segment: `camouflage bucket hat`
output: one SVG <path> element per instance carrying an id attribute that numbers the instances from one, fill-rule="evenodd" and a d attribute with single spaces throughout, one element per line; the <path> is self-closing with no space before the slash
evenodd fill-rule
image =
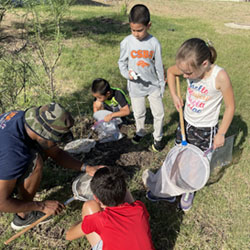
<path id="1" fill-rule="evenodd" d="M 31 130 L 43 138 L 49 140 L 56 142 L 68 142 L 73 140 L 73 135 L 70 129 L 74 124 L 74 120 L 69 112 L 64 109 L 60 104 L 52 103 L 47 105 L 38 107 L 34 107 L 30 108 L 25 111 L 25 122 Z"/>

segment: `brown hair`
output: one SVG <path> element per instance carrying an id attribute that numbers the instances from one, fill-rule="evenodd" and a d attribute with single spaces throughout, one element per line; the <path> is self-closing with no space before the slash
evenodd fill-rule
<path id="1" fill-rule="evenodd" d="M 176 61 L 188 61 L 190 64 L 190 66 L 196 68 L 196 69 L 200 67 L 202 63 L 206 60 L 213 64 L 215 61 L 217 57 L 217 53 L 215 49 L 212 45 L 211 42 L 207 44 L 204 40 L 197 38 L 192 38 L 190 39 L 185 41 L 181 46 L 177 52 L 176 57 Z"/>

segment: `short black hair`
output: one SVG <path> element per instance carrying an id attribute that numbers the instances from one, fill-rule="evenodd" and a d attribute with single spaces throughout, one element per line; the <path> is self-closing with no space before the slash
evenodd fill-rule
<path id="1" fill-rule="evenodd" d="M 145 5 L 141 4 L 136 4 L 138 5 L 134 5 L 131 10 L 129 16 L 129 22 L 131 23 L 135 23 L 142 24 L 146 26 L 147 26 L 150 21 L 150 14 L 149 10 Z"/>
<path id="2" fill-rule="evenodd" d="M 92 93 L 99 93 L 101 95 L 106 95 L 108 91 L 112 90 L 111 89 L 110 85 L 108 81 L 102 78 L 99 78 L 95 79 L 92 83 Z"/>
<path id="3" fill-rule="evenodd" d="M 123 203 L 125 198 L 127 189 L 126 185 L 125 176 L 123 170 L 117 167 L 105 167 L 97 170 L 94 175 L 91 181 L 90 186 L 93 193 L 105 206 L 114 207 L 112 206 L 117 206 Z"/>

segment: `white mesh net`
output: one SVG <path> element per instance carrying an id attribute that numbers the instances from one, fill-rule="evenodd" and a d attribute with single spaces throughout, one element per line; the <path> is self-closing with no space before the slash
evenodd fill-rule
<path id="1" fill-rule="evenodd" d="M 92 177 L 87 174 L 82 173 L 84 174 L 79 175 L 74 181 L 72 185 L 72 189 L 75 199 L 81 200 L 83 201 L 92 200 L 93 198 L 93 194 L 90 188 L 90 182 L 92 178 Z"/>
<path id="2" fill-rule="evenodd" d="M 186 146 L 178 145 L 171 149 L 168 154 L 163 164 L 156 174 L 153 173 L 148 169 L 144 171 L 142 177 L 144 185 L 156 196 L 163 197 L 176 196 L 184 193 L 197 191 L 203 187 L 206 183 L 209 177 L 210 171 L 209 161 L 208 161 L 207 157 L 204 157 L 204 153 L 198 148 L 190 144 Z"/>
<path id="3" fill-rule="evenodd" d="M 94 148 L 96 143 L 95 140 L 91 139 L 79 139 L 72 141 L 65 145 L 64 150 L 70 153 L 80 154 L 81 153 L 86 153 L 90 152 L 91 149 Z"/>

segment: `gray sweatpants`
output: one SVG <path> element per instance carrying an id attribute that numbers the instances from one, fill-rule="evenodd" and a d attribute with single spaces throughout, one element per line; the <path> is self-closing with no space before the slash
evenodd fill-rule
<path id="1" fill-rule="evenodd" d="M 149 101 L 151 111 L 154 119 L 153 124 L 154 130 L 153 134 L 154 140 L 159 141 L 162 139 L 163 133 L 164 112 L 164 108 L 160 91 L 160 89 L 158 89 L 149 95 L 147 97 Z M 140 136 L 144 136 L 146 134 L 145 129 L 146 107 L 145 101 L 145 97 L 131 97 L 131 102 L 134 116 L 136 124 L 136 134 Z"/>

